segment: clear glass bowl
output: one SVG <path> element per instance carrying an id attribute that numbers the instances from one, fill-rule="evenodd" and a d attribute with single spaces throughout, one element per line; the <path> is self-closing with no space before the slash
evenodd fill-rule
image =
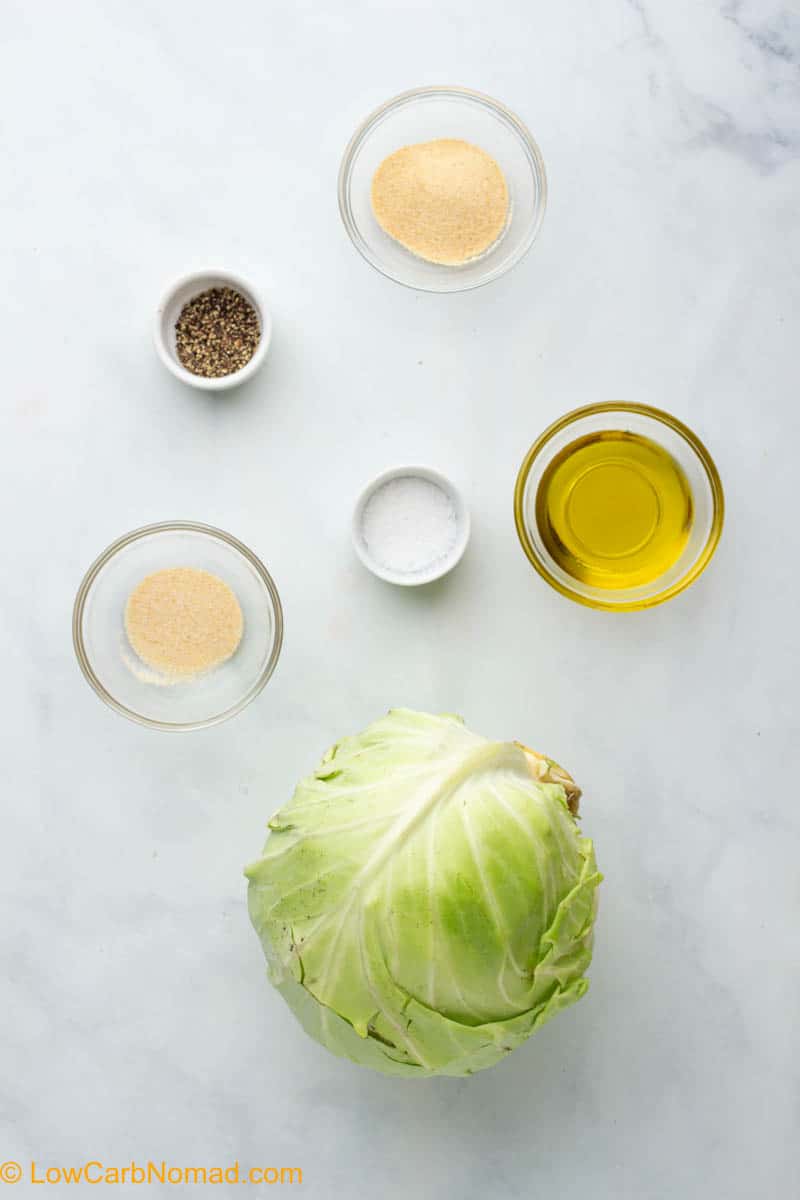
<path id="1" fill-rule="evenodd" d="M 571 599 L 593 608 L 618 611 L 631 611 L 655 606 L 685 590 L 703 571 L 712 557 L 720 539 L 724 515 L 724 497 L 718 471 L 706 447 L 687 426 L 666 412 L 644 405 L 610 402 L 580 408 L 565 415 L 545 430 L 528 452 L 517 477 L 514 501 L 515 522 L 523 549 L 537 572 L 557 591 Z M 566 446 L 586 435 L 609 430 L 623 430 L 645 436 L 666 450 L 681 467 L 689 483 L 694 507 L 693 522 L 687 543 L 681 555 L 665 573 L 645 585 L 616 590 L 592 586 L 566 573 L 548 552 L 538 528 L 535 511 L 537 492 L 546 468 Z"/>
<path id="2" fill-rule="evenodd" d="M 79 588 L 73 611 L 73 642 L 80 667 L 91 686 L 109 706 L 135 722 L 167 731 L 191 730 L 218 724 L 239 712 L 258 695 L 272 675 L 280 653 L 283 633 L 282 607 L 276 587 L 264 564 L 242 543 L 225 532 L 202 524 L 178 521 L 149 525 L 124 535 L 106 549 L 90 567 Z M 156 570 L 180 566 L 204 569 L 223 579 L 236 594 L 245 620 L 241 643 L 231 659 L 205 674 L 176 682 L 157 681 L 131 649 L 124 627 L 124 611 L 127 598 L 142 578 Z"/>
<path id="3" fill-rule="evenodd" d="M 347 145 L 340 169 L 338 191 L 341 216 L 349 236 L 363 257 L 384 275 L 408 287 L 431 292 L 455 292 L 482 286 L 506 272 L 524 256 L 536 237 L 544 217 L 547 189 L 544 164 L 539 148 L 524 124 L 502 104 L 480 93 L 456 87 L 426 87 L 405 92 L 384 104 L 367 118 Z M 510 197 L 510 218 L 504 234 L 485 254 L 460 266 L 432 264 L 412 254 L 382 230 L 372 212 L 370 195 L 373 175 L 382 160 L 402 146 L 442 138 L 459 138 L 481 147 L 496 160 L 506 176 Z"/>

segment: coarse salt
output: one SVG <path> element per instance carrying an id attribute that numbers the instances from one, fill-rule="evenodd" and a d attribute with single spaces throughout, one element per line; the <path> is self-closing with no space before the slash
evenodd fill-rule
<path id="1" fill-rule="evenodd" d="M 454 547 L 457 535 L 457 516 L 451 497 L 437 484 L 420 476 L 409 475 L 391 479 L 374 492 L 367 502 L 362 517 L 362 536 L 369 554 L 384 569 L 412 575 L 428 568 L 448 554 Z"/>

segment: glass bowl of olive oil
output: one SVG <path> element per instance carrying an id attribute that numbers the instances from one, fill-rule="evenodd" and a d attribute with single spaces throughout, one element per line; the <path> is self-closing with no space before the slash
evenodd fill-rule
<path id="1" fill-rule="evenodd" d="M 645 405 L 610 402 L 584 407 L 565 415 L 544 431 L 528 452 L 519 473 L 515 491 L 515 520 L 522 547 L 537 572 L 560 593 L 589 607 L 627 612 L 654 606 L 685 590 L 701 573 L 713 555 L 720 538 L 724 512 L 723 492 L 717 469 L 705 446 L 687 426 L 667 413 Z"/>

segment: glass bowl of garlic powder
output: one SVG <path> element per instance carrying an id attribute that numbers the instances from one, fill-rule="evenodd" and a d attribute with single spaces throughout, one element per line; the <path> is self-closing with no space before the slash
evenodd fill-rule
<path id="1" fill-rule="evenodd" d="M 254 553 L 230 534 L 201 523 L 177 521 L 150 525 L 125 535 L 108 547 L 89 568 L 78 590 L 73 613 L 73 642 L 82 673 L 100 697 L 117 712 L 141 724 L 167 731 L 190 730 L 214 725 L 238 713 L 261 692 L 275 669 L 282 643 L 283 619 L 279 593 L 266 567 Z"/>
<path id="2" fill-rule="evenodd" d="M 384 104 L 365 120 L 346 147 L 339 174 L 339 206 L 344 225 L 358 252 L 382 274 L 408 287 L 431 292 L 455 292 L 482 286 L 504 274 L 526 254 L 539 232 L 546 207 L 547 186 L 544 163 L 539 148 L 524 123 L 502 104 L 480 93 L 457 87 L 424 87 L 405 92 Z"/>

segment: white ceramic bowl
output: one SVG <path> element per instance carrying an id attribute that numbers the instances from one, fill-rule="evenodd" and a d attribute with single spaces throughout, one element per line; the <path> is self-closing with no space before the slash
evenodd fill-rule
<path id="1" fill-rule="evenodd" d="M 154 331 L 155 346 L 160 359 L 172 374 L 186 384 L 202 390 L 213 391 L 225 390 L 238 385 L 252 377 L 264 362 L 270 345 L 272 326 L 270 315 L 260 294 L 253 286 L 235 274 L 218 270 L 206 270 L 182 276 L 168 289 L 157 310 Z M 261 331 L 260 340 L 253 355 L 246 365 L 238 371 L 221 377 L 209 378 L 192 373 L 182 365 L 177 355 L 175 326 L 183 307 L 196 296 L 214 287 L 229 287 L 244 296 L 256 311 Z"/>
<path id="2" fill-rule="evenodd" d="M 360 560 L 372 574 L 385 581 L 400 586 L 418 586 L 432 582 L 444 576 L 456 566 L 463 556 L 470 538 L 470 514 L 462 495 L 452 482 L 438 472 L 429 468 L 417 466 L 401 466 L 382 473 L 365 488 L 357 500 L 352 519 L 352 539 L 355 550 Z M 410 477 L 426 480 L 438 486 L 449 498 L 455 511 L 456 525 L 455 541 L 445 554 L 434 559 L 427 567 L 411 572 L 395 570 L 376 559 L 368 547 L 363 530 L 365 509 L 376 492 L 393 480 Z"/>
<path id="3" fill-rule="evenodd" d="M 382 274 L 408 287 L 437 293 L 456 292 L 478 287 L 502 276 L 526 254 L 538 233 L 544 217 L 547 194 L 546 174 L 542 155 L 529 130 L 517 116 L 497 100 L 466 88 L 430 86 L 414 89 L 397 96 L 369 115 L 352 137 L 343 155 L 338 184 L 339 208 L 345 228 L 358 252 Z M 371 208 L 371 184 L 375 170 L 387 156 L 403 146 L 440 138 L 460 138 L 481 147 L 497 161 L 509 186 L 510 211 L 505 233 L 482 256 L 454 266 L 432 263 L 418 257 L 390 237 L 377 223 Z"/>

